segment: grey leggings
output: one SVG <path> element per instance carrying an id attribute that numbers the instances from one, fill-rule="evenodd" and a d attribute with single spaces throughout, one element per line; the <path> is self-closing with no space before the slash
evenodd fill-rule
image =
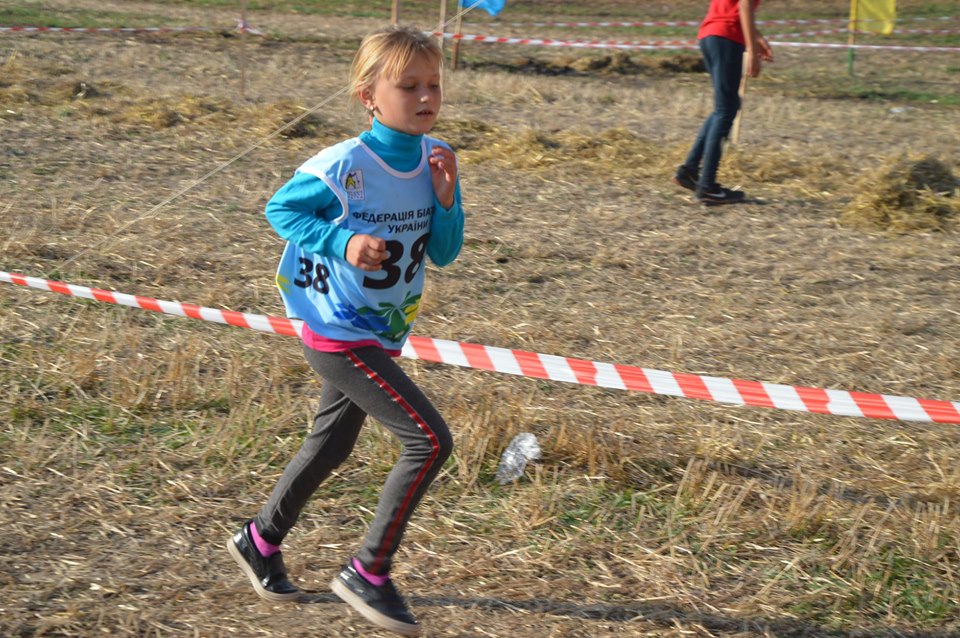
<path id="1" fill-rule="evenodd" d="M 294 525 L 306 502 L 333 470 L 349 457 L 368 413 L 385 426 L 402 442 L 402 453 L 386 479 L 373 520 L 356 558 L 373 574 L 388 574 L 411 514 L 452 451 L 453 443 L 448 426 L 429 400 L 389 354 L 377 347 L 364 347 L 344 352 L 324 353 L 304 346 L 305 357 L 313 369 L 323 377 L 319 408 L 314 419 L 313 429 L 288 465 L 256 519 L 257 529 L 265 540 L 278 545 Z"/>

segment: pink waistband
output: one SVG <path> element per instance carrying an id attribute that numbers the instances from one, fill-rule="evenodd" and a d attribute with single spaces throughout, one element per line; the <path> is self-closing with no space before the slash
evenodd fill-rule
<path id="1" fill-rule="evenodd" d="M 387 354 L 395 357 L 401 354 L 401 350 L 393 350 L 384 348 L 379 342 L 373 339 L 369 339 L 356 341 L 344 341 L 332 339 L 326 337 L 318 334 L 310 329 L 308 325 L 304 322 L 301 334 L 301 338 L 305 345 L 310 348 L 322 352 L 342 352 L 357 348 L 370 346 L 382 348 Z"/>

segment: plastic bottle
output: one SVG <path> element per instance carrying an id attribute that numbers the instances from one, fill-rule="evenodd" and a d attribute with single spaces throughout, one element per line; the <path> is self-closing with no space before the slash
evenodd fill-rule
<path id="1" fill-rule="evenodd" d="M 531 433 L 526 432 L 515 435 L 502 455 L 496 476 L 501 485 L 517 480 L 523 473 L 528 461 L 540 459 L 542 454 L 535 436 Z"/>

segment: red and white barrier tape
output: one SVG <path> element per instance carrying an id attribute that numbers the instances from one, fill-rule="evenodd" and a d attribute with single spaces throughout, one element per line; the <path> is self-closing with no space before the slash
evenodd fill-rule
<path id="1" fill-rule="evenodd" d="M 61 32 L 70 33 L 114 33 L 179 32 L 199 32 L 212 30 L 207 27 L 60 27 L 38 26 L 0 26 L 0 32 L 27 33 L 57 33 Z"/>
<path id="2" fill-rule="evenodd" d="M 679 50 L 698 50 L 697 40 L 688 39 L 672 40 L 644 40 L 631 42 L 617 41 L 582 40 L 562 40 L 546 38 L 531 38 L 503 37 L 465 34 L 435 33 L 436 36 L 442 35 L 446 39 L 499 44 L 601 49 L 638 50 L 666 49 Z M 112 33 L 196 32 L 213 30 L 206 27 L 121 27 L 117 28 L 99 27 L 6 27 L 0 26 L 0 34 L 7 33 L 82 32 L 87 33 Z M 919 46 L 899 45 L 877 45 L 771 41 L 772 45 L 813 48 L 843 48 L 910 51 L 943 52 L 960 52 L 960 47 Z M 240 22 L 236 30 L 256 35 L 263 35 L 260 31 Z M 794 37 L 802 35 L 824 34 L 828 32 L 812 32 L 803 34 L 785 34 L 774 37 Z M 941 31 L 937 33 L 956 33 L 952 31 Z"/>
<path id="3" fill-rule="evenodd" d="M 511 22 L 506 24 L 510 26 L 525 27 L 523 26 L 544 27 L 561 27 L 565 28 L 578 27 L 666 27 L 689 26 L 700 26 L 700 21 L 600 21 L 566 22 L 559 21 L 555 22 Z"/>
<path id="4" fill-rule="evenodd" d="M 819 48 L 842 49 L 878 50 L 901 51 L 928 52 L 941 52 L 960 53 L 960 47 L 928 46 L 896 45 L 875 45 L 836 43 L 795 42 L 785 41 L 769 41 L 770 46 L 776 46 L 800 48 Z"/>
<path id="5" fill-rule="evenodd" d="M 627 50 L 650 49 L 687 49 L 696 50 L 698 46 L 695 40 L 656 40 L 631 42 L 617 41 L 575 40 L 563 40 L 544 38 L 526 38 L 489 36 L 483 35 L 443 33 L 436 32 L 436 37 L 441 35 L 446 39 L 479 42 L 493 44 L 509 44 L 558 47 L 616 49 Z M 883 50 L 940 52 L 960 52 L 960 47 L 893 45 L 877 45 L 801 42 L 771 41 L 771 45 L 814 48 L 845 48 Z"/>
<path id="6" fill-rule="evenodd" d="M 501 44 L 579 48 L 633 50 L 669 49 L 676 50 L 698 50 L 696 39 L 648 40 L 635 41 L 567 40 L 539 38 L 504 37 L 481 35 L 440 33 L 436 31 L 435 36 L 442 36 L 446 39 Z M 9 33 L 148 33 L 171 32 L 202 32 L 214 30 L 208 27 L 60 27 L 0 26 L 0 34 Z M 959 52 L 960 47 L 893 45 L 876 45 L 804 42 L 774 42 L 770 43 L 784 46 L 814 48 L 853 48 L 883 50 L 939 52 Z M 531 23 L 535 26 L 694 26 L 698 23 L 673 22 L 599 23 Z M 770 38 L 807 37 L 837 33 L 849 33 L 846 29 L 829 30 L 779 34 Z M 240 20 L 235 29 L 243 34 L 264 35 L 261 31 Z M 924 34 L 933 35 L 958 33 L 953 30 L 900 30 L 900 33 Z M 769 24 L 789 25 L 809 23 L 836 22 L 827 20 L 801 21 L 773 20 Z"/>
<path id="7" fill-rule="evenodd" d="M 179 32 L 196 32 L 219 31 L 224 30 L 210 27 L 189 26 L 179 27 L 59 27 L 37 26 L 0 26 L 0 34 L 8 33 L 144 33 Z M 262 35 L 261 31 L 257 30 L 241 20 L 237 20 L 236 31 L 250 33 L 256 35 Z"/>
<path id="8" fill-rule="evenodd" d="M 960 402 L 956 402 L 795 386 L 672 372 L 424 337 L 411 336 L 401 352 L 404 357 L 520 376 L 732 404 L 867 418 L 960 424 Z M 208 308 L 189 304 L 107 291 L 0 271 L 0 281 L 71 296 L 289 336 L 299 336 L 303 322 L 269 316 Z"/>
<path id="9" fill-rule="evenodd" d="M 587 27 L 591 28 L 602 27 L 700 27 L 701 21 L 583 21 L 581 22 L 516 22 L 504 23 L 513 26 L 558 27 Z M 844 18 L 836 18 L 832 19 L 781 19 L 761 20 L 755 21 L 759 25 L 798 25 L 821 24 L 849 24 L 851 20 Z M 960 18 L 960 16 L 920 17 L 901 16 L 896 19 L 901 22 L 906 21 L 951 21 Z M 863 24 L 885 22 L 882 20 L 857 20 L 854 24 Z"/>
<path id="10" fill-rule="evenodd" d="M 72 296 L 114 304 L 134 307 L 161 313 L 190 318 L 290 336 L 299 336 L 301 322 L 261 315 L 214 309 L 181 302 L 164 301 L 142 296 L 119 293 L 0 271 L 0 281 Z"/>
<path id="11" fill-rule="evenodd" d="M 780 38 L 807 37 L 814 37 L 824 35 L 849 35 L 850 31 L 845 29 L 833 29 L 813 31 L 786 33 L 766 36 L 768 40 Z M 960 33 L 960 30 L 937 30 L 915 29 L 897 29 L 894 33 L 899 35 L 906 34 L 935 35 L 954 35 Z M 854 31 L 858 35 L 877 35 L 869 32 L 858 31 Z"/>
<path id="12" fill-rule="evenodd" d="M 495 44 L 512 44 L 538 46 L 609 49 L 622 49 L 626 50 L 643 49 L 697 49 L 698 45 L 695 40 L 688 39 L 682 40 L 656 40 L 631 42 L 615 41 L 580 40 L 561 40 L 545 38 L 525 38 L 445 33 L 438 32 L 433 34 L 437 36 L 442 35 L 445 39 L 481 42 Z"/>
<path id="13" fill-rule="evenodd" d="M 862 20 L 851 20 L 847 18 L 836 18 L 832 19 L 775 19 L 759 20 L 755 22 L 759 25 L 766 25 L 770 24 L 783 25 L 826 24 L 867 24 L 885 23 L 887 20 L 880 19 Z M 896 17 L 896 22 L 946 22 L 960 19 L 960 15 L 936 16 L 907 16 L 901 15 Z"/>

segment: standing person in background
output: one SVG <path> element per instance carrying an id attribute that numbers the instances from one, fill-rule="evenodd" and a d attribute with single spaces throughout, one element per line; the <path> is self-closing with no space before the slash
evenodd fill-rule
<path id="1" fill-rule="evenodd" d="M 303 349 L 307 362 L 324 380 L 312 431 L 284 471 L 262 509 L 228 540 L 228 550 L 262 598 L 273 601 L 299 601 L 302 593 L 288 580 L 279 546 L 318 487 L 351 453 L 367 415 L 374 417 L 402 442 L 403 449 L 384 486 L 364 540 L 331 584 L 334 593 L 379 627 L 404 635 L 419 635 L 419 626 L 390 579 L 391 567 L 411 515 L 453 449 L 449 428 L 432 403 L 396 363 L 420 307 L 427 257 L 441 267 L 455 260 L 463 243 L 463 219 L 456 156 L 448 145 L 427 135 L 435 124 L 442 103 L 441 76 L 443 53 L 435 39 L 417 29 L 393 26 L 373 32 L 362 41 L 351 66 L 351 93 L 368 111 L 372 127 L 358 136 L 328 148 L 306 161 L 266 205 L 266 216 L 273 227 L 287 242 L 276 276 L 288 316 L 303 319 Z"/>
<path id="2" fill-rule="evenodd" d="M 739 90 L 744 68 L 745 53 L 748 77 L 759 77 L 762 61 L 773 62 L 772 49 L 757 28 L 754 15 L 760 0 L 711 0 L 706 16 L 701 24 L 698 34 L 699 46 L 713 86 L 714 98 L 714 110 L 705 120 L 684 163 L 678 167 L 671 181 L 694 192 L 697 199 L 707 205 L 727 204 L 744 200 L 745 192 L 721 187 L 716 178 L 722 154 L 722 143 L 728 136 L 741 105 Z"/>

